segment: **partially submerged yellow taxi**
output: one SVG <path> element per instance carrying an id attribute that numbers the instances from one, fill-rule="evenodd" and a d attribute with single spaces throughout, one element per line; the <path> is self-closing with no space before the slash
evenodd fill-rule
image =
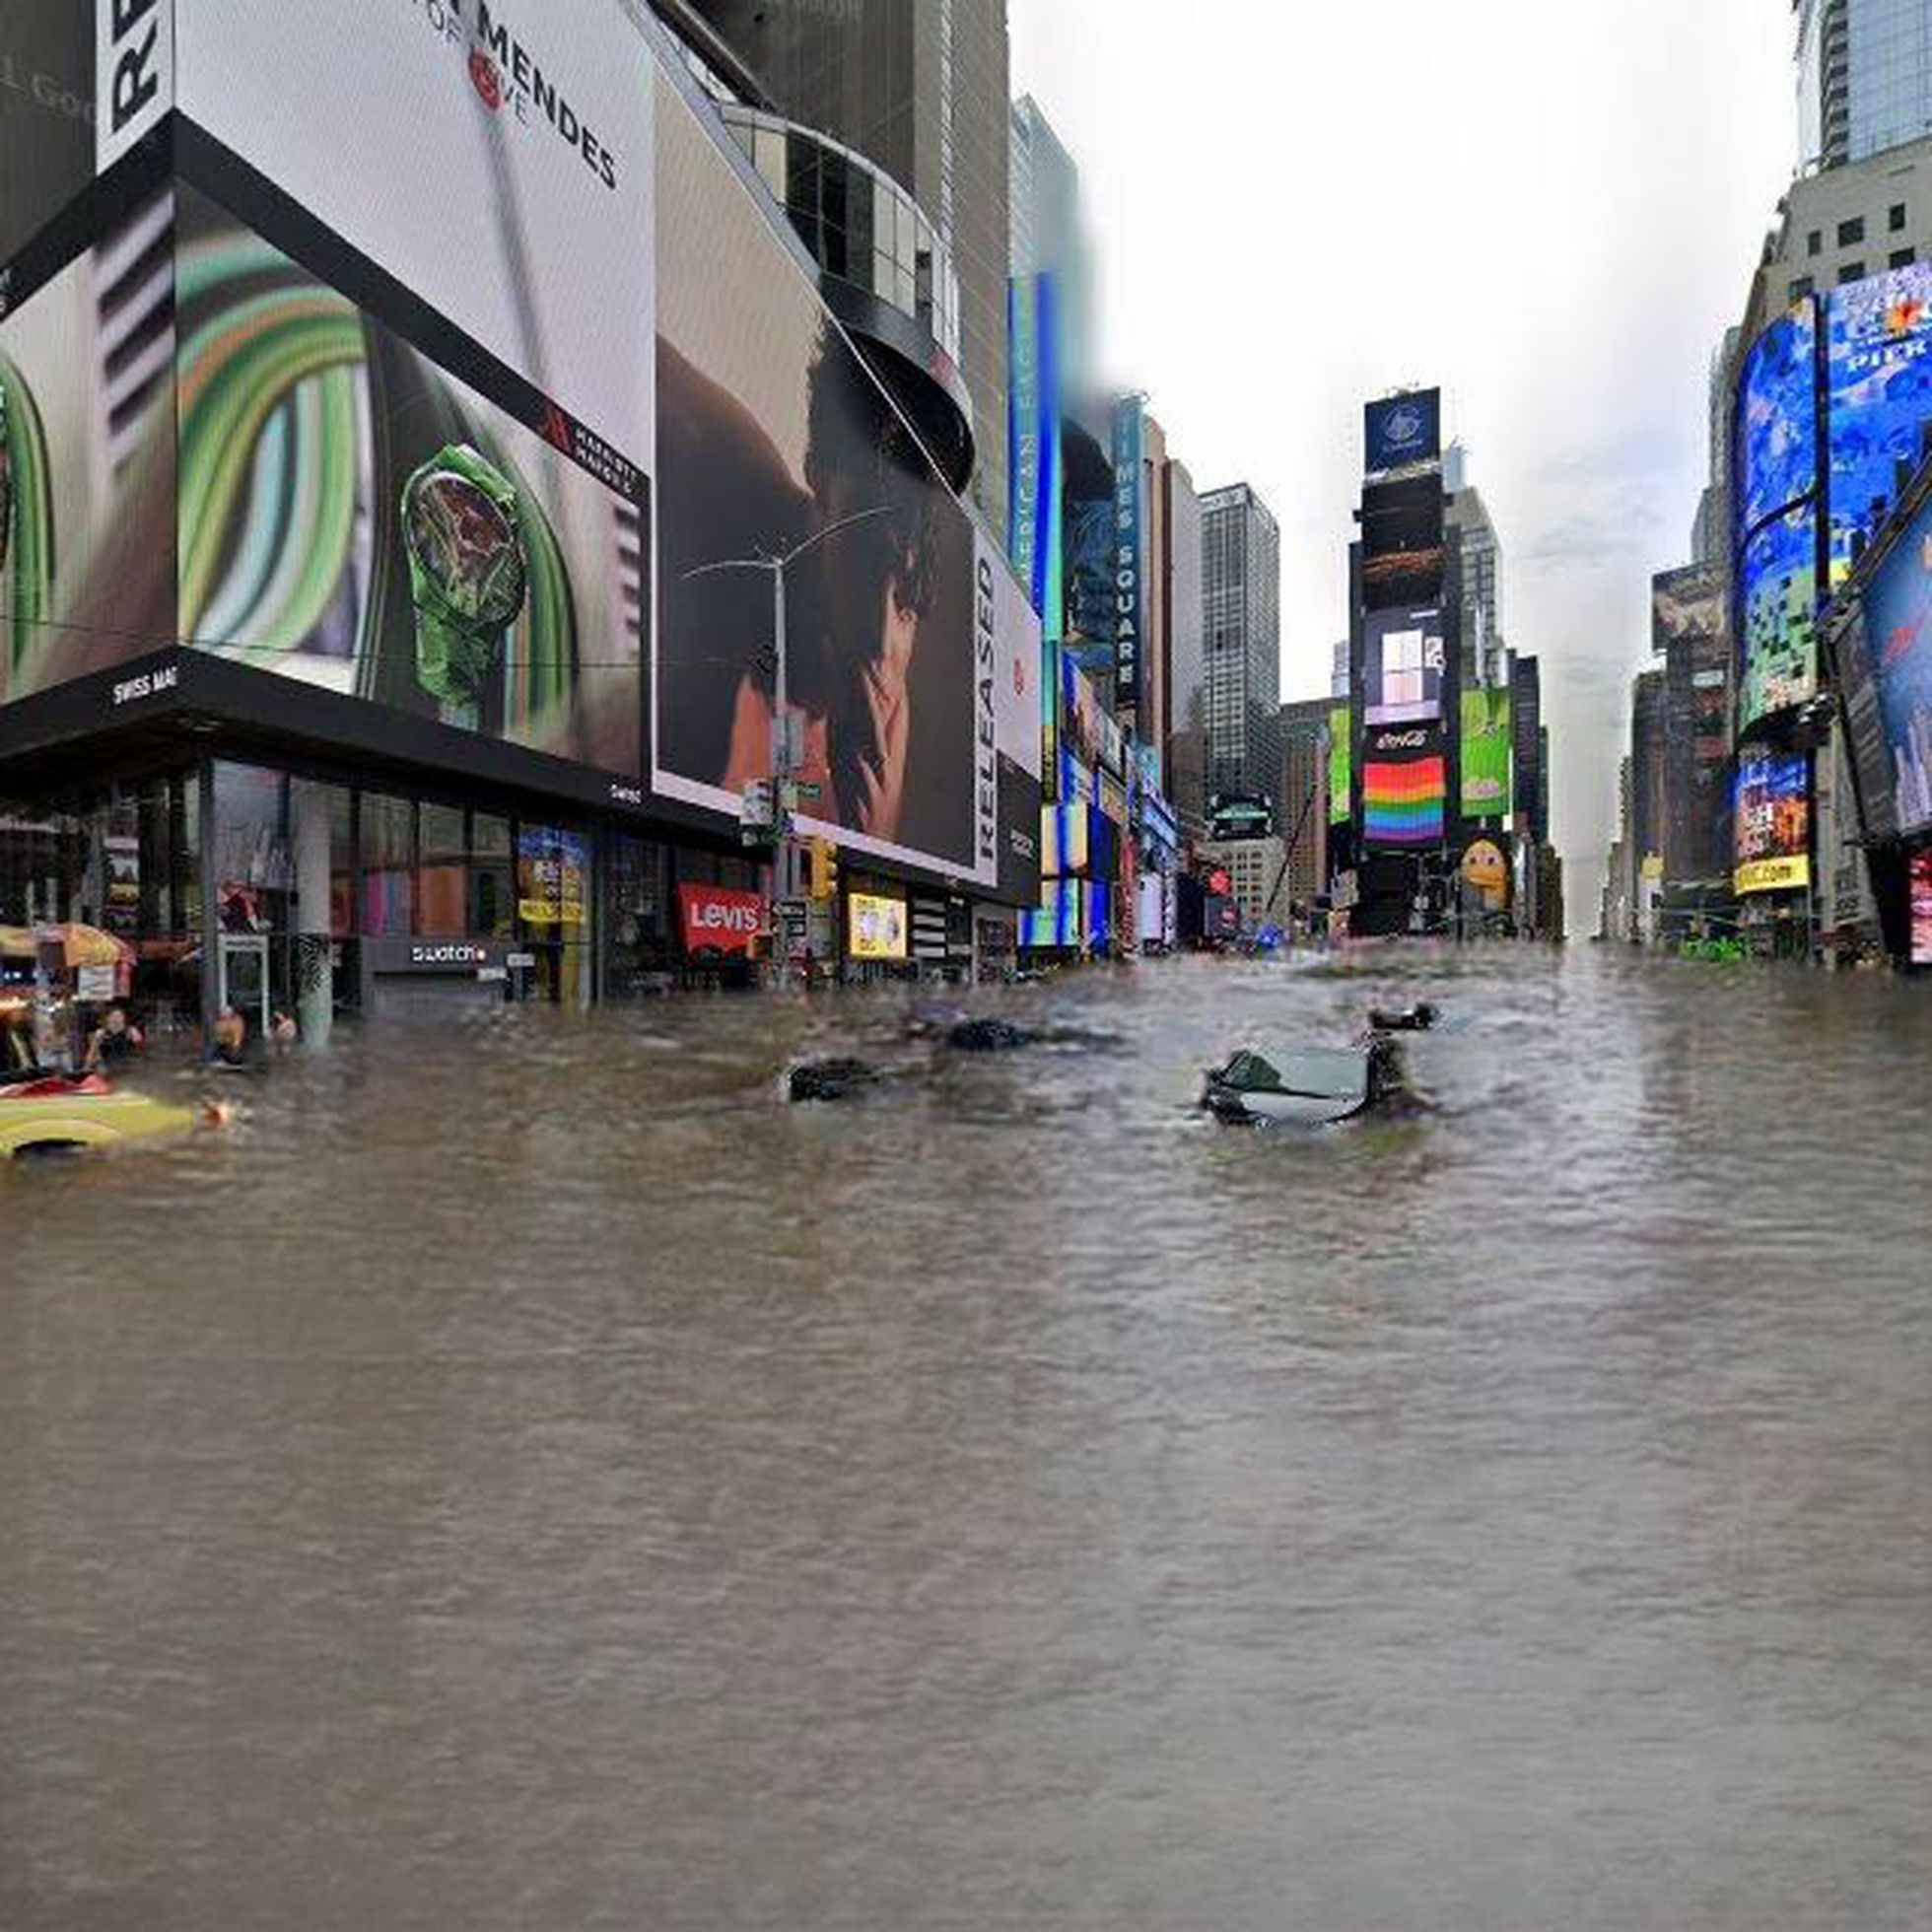
<path id="1" fill-rule="evenodd" d="M 195 1122 L 192 1110 L 116 1087 L 101 1075 L 51 1075 L 0 1083 L 0 1160 L 27 1154 L 103 1150 L 186 1132 Z"/>

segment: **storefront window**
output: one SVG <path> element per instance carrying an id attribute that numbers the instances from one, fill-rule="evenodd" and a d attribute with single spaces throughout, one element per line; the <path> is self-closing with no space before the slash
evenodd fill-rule
<path id="1" fill-rule="evenodd" d="M 370 936 L 408 935 L 412 931 L 414 896 L 414 804 L 411 800 L 365 793 L 360 803 L 361 854 L 363 876 L 363 932 Z"/>
<path id="2" fill-rule="evenodd" d="M 466 932 L 467 892 L 467 845 L 464 813 L 460 808 L 426 802 L 419 807 L 420 858 L 415 931 L 423 934 L 451 934 Z"/>
<path id="3" fill-rule="evenodd" d="M 284 773 L 221 762 L 215 766 L 215 870 L 221 931 L 233 933 L 288 932 L 292 878 L 288 816 L 288 781 Z"/>
<path id="4" fill-rule="evenodd" d="M 633 998 L 660 987 L 674 966 L 668 911 L 667 853 L 662 845 L 619 833 L 608 839 L 605 849 L 602 918 L 605 996 L 614 999 Z"/>
<path id="5" fill-rule="evenodd" d="M 472 815 L 469 932 L 475 935 L 507 939 L 515 937 L 517 897 L 510 823 L 507 818 L 479 812 Z"/>

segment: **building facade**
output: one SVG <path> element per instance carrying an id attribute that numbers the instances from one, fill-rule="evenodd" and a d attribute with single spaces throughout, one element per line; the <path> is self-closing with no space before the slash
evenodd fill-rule
<path id="1" fill-rule="evenodd" d="M 98 932 L 116 991 L 152 1011 L 290 1010 L 313 1042 L 335 1017 L 425 998 L 616 1000 L 686 978 L 748 977 L 754 949 L 882 971 L 910 963 L 916 930 L 969 960 L 979 918 L 1038 898 L 1040 634 L 991 533 L 974 519 L 830 305 L 821 263 L 679 44 L 655 16 L 596 0 L 541 44 L 405 9 L 374 26 L 350 0 L 322 0 L 293 16 L 226 0 L 177 0 L 178 56 L 111 143 L 63 150 L 9 114 L 0 137 L 0 408 L 7 486 L 0 527 L 0 925 Z M 0 41 L 93 102 L 95 24 L 68 4 L 9 8 Z M 914 729 L 887 743 L 862 719 L 887 650 L 909 656 Z M 465 248 L 448 247 L 447 184 L 482 180 Z M 915 620 L 889 639 L 835 615 L 892 605 Z M 919 557 L 918 609 L 899 574 Z"/>
<path id="2" fill-rule="evenodd" d="M 1465 686 L 1496 684 L 1503 678 L 1502 553 L 1500 541 L 1479 490 L 1466 484 L 1450 491 L 1444 519 L 1459 552 L 1462 680 Z"/>
<path id="3" fill-rule="evenodd" d="M 1932 17 L 1920 0 L 1792 0 L 1797 22 L 1799 161 L 1801 170 L 1844 168 L 1932 133 Z"/>
<path id="4" fill-rule="evenodd" d="M 1283 761 L 1277 823 L 1287 854 L 1289 898 L 1305 912 L 1329 892 L 1329 832 L 1333 699 L 1323 697 L 1286 703 L 1279 709 Z"/>
<path id="5" fill-rule="evenodd" d="M 875 162 L 928 214 L 957 275 L 961 368 L 972 405 L 975 454 L 971 496 L 982 517 L 1003 539 L 1006 509 L 1007 303 L 1011 118 L 1005 0 L 685 0 L 757 75 L 780 112 Z"/>
<path id="6" fill-rule="evenodd" d="M 1279 783 L 1279 631 L 1280 586 L 1279 539 L 1277 521 L 1251 486 L 1240 482 L 1202 495 L 1204 644 L 1206 657 L 1207 788 L 1208 795 L 1239 794 L 1273 797 Z"/>

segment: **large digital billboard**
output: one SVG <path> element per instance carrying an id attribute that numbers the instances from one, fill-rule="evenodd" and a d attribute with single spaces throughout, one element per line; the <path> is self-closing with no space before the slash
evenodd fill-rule
<path id="1" fill-rule="evenodd" d="M 1896 541 L 1865 586 L 1863 598 L 1863 638 L 1850 640 L 1850 649 L 1863 648 L 1886 758 L 1891 822 L 1898 832 L 1908 836 L 1932 827 L 1932 508 L 1921 509 L 1911 527 Z"/>
<path id="2" fill-rule="evenodd" d="M 772 771 L 775 736 L 786 735 L 793 772 L 818 792 L 797 824 L 858 851 L 993 885 L 1000 865 L 997 786 L 984 784 L 986 744 L 1030 759 L 1037 719 L 1009 746 L 998 744 L 1001 708 L 982 671 L 1011 664 L 999 631 L 1024 619 L 1024 650 L 1033 651 L 1038 629 L 996 590 L 1004 564 L 948 491 L 907 423 L 844 336 L 741 181 L 666 79 L 656 102 L 658 574 L 654 784 L 660 793 L 733 812 L 745 784 Z M 779 703 L 775 634 L 784 597 L 785 694 Z M 763 560 L 785 558 L 782 579 Z"/>
<path id="3" fill-rule="evenodd" d="M 1439 718 L 1446 656 L 1443 614 L 1434 604 L 1372 611 L 1364 626 L 1364 720 L 1369 725 L 1410 723 Z"/>
<path id="4" fill-rule="evenodd" d="M 1725 614 L 1723 573 L 1709 565 L 1693 565 L 1652 576 L 1652 651 L 1662 656 L 1674 642 L 1723 637 Z"/>
<path id="5" fill-rule="evenodd" d="M 624 493 L 544 437 L 540 403 L 524 421 L 458 379 L 203 195 L 183 187 L 178 198 L 179 615 L 182 640 L 215 655 L 635 779 L 643 767 L 642 641 L 648 519 L 647 487 L 634 469 Z"/>
<path id="6" fill-rule="evenodd" d="M 173 6 L 171 0 L 10 0 L 0 11 L 0 269 L 159 122 L 173 103 Z M 5 307 L 5 277 L 0 275 L 0 308 Z"/>
<path id="7" fill-rule="evenodd" d="M 1834 588 L 1850 573 L 1855 536 L 1871 537 L 1879 507 L 1898 504 L 1899 464 L 1908 472 L 1919 465 L 1921 429 L 1932 417 L 1932 263 L 1918 262 L 1833 290 L 1828 301 L 1827 386 L 1830 582 Z"/>
<path id="8" fill-rule="evenodd" d="M 0 319 L 0 704 L 26 698 L 71 678 L 115 666 L 172 641 L 175 634 L 175 438 L 169 372 L 174 336 L 174 286 L 168 256 L 174 197 L 163 192 Z"/>
<path id="9" fill-rule="evenodd" d="M 1747 357 L 1740 381 L 1738 443 L 1740 454 L 1739 518 L 1741 528 L 1752 531 L 1767 517 L 1809 495 L 1818 484 L 1817 323 L 1815 303 L 1808 297 L 1760 334 Z"/>
<path id="10" fill-rule="evenodd" d="M 1413 464 L 1436 460 L 1440 453 L 1440 390 L 1433 388 L 1369 401 L 1364 408 L 1364 474 L 1370 476 Z"/>
<path id="11" fill-rule="evenodd" d="M 1925 849 L 1911 855 L 1908 866 L 1909 960 L 1915 967 L 1932 967 L 1932 849 Z"/>
<path id="12" fill-rule="evenodd" d="M 1445 562 L 1444 502 L 1439 473 L 1432 470 L 1422 476 L 1364 485 L 1361 502 L 1361 569 L 1365 603 L 1371 609 L 1431 598 L 1438 593 Z"/>
<path id="13" fill-rule="evenodd" d="M 1771 518 L 1748 542 L 1743 553 L 1741 590 L 1744 654 L 1738 724 L 1741 732 L 1766 715 L 1809 701 L 1817 690 L 1817 513 L 1809 502 Z"/>
<path id="14" fill-rule="evenodd" d="M 1021 584 L 1049 636 L 1059 637 L 1064 621 L 1060 314 L 1057 285 L 1051 273 L 1013 279 L 1008 286 L 1008 336 L 1011 371 L 1008 399 L 1008 553 Z"/>
<path id="15" fill-rule="evenodd" d="M 1435 723 L 1368 729 L 1363 733 L 1363 838 L 1369 846 L 1409 848 L 1439 844 L 1444 839 L 1447 795 L 1446 769 L 1441 730 Z"/>
<path id="16" fill-rule="evenodd" d="M 1748 745 L 1740 750 L 1735 782 L 1734 808 L 1736 869 L 1733 884 L 1739 895 L 1802 888 L 1810 883 L 1810 762 L 1806 756 Z"/>
<path id="17" fill-rule="evenodd" d="M 1509 690 L 1484 687 L 1464 691 L 1461 696 L 1461 735 L 1460 764 L 1461 809 L 1464 818 L 1505 820 L 1511 813 L 1510 761 L 1512 727 Z"/>
<path id="18" fill-rule="evenodd" d="M 618 0 L 590 0 L 565 9 L 526 1 L 306 0 L 299 6 L 262 5 L 260 0 L 192 0 L 176 9 L 177 93 L 182 111 L 312 215 L 647 473 L 652 469 L 653 146 L 655 57 Z"/>
<path id="19" fill-rule="evenodd" d="M 1352 771 L 1350 707 L 1343 704 L 1331 708 L 1328 721 L 1329 740 L 1329 816 L 1331 824 L 1346 824 L 1351 817 L 1351 791 Z"/>

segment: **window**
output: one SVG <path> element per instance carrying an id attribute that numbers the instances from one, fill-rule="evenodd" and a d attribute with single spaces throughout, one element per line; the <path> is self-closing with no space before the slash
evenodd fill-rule
<path id="1" fill-rule="evenodd" d="M 1795 303 L 1810 295 L 1813 291 L 1814 285 L 1813 278 L 1809 276 L 1793 279 L 1788 286 L 1788 301 Z"/>
<path id="2" fill-rule="evenodd" d="M 1893 251 L 1889 258 L 1889 267 L 1896 269 L 1908 267 L 1914 264 L 1916 258 L 1914 248 L 1908 247 Z"/>
<path id="3" fill-rule="evenodd" d="M 1841 265 L 1837 274 L 1837 282 L 1841 286 L 1861 280 L 1864 276 L 1864 264 L 1860 260 Z"/>
<path id="4" fill-rule="evenodd" d="M 414 806 L 411 800 L 364 793 L 360 806 L 361 855 L 363 869 L 363 932 L 370 935 L 405 935 L 411 932 L 414 877 Z"/>
<path id="5" fill-rule="evenodd" d="M 1822 245 L 1823 240 L 1821 231 L 1814 230 L 1809 233 L 1807 240 L 1807 251 L 1809 255 L 1816 256 L 1822 252 Z"/>
<path id="6" fill-rule="evenodd" d="M 1856 245 L 1864 241 L 1864 224 L 1861 216 L 1839 222 L 1837 229 L 1837 242 L 1839 246 Z"/>
<path id="7" fill-rule="evenodd" d="M 1905 203 L 1892 205 L 1889 212 L 1889 227 L 1891 232 L 1896 233 L 1901 232 L 1905 229 L 1907 212 Z"/>

